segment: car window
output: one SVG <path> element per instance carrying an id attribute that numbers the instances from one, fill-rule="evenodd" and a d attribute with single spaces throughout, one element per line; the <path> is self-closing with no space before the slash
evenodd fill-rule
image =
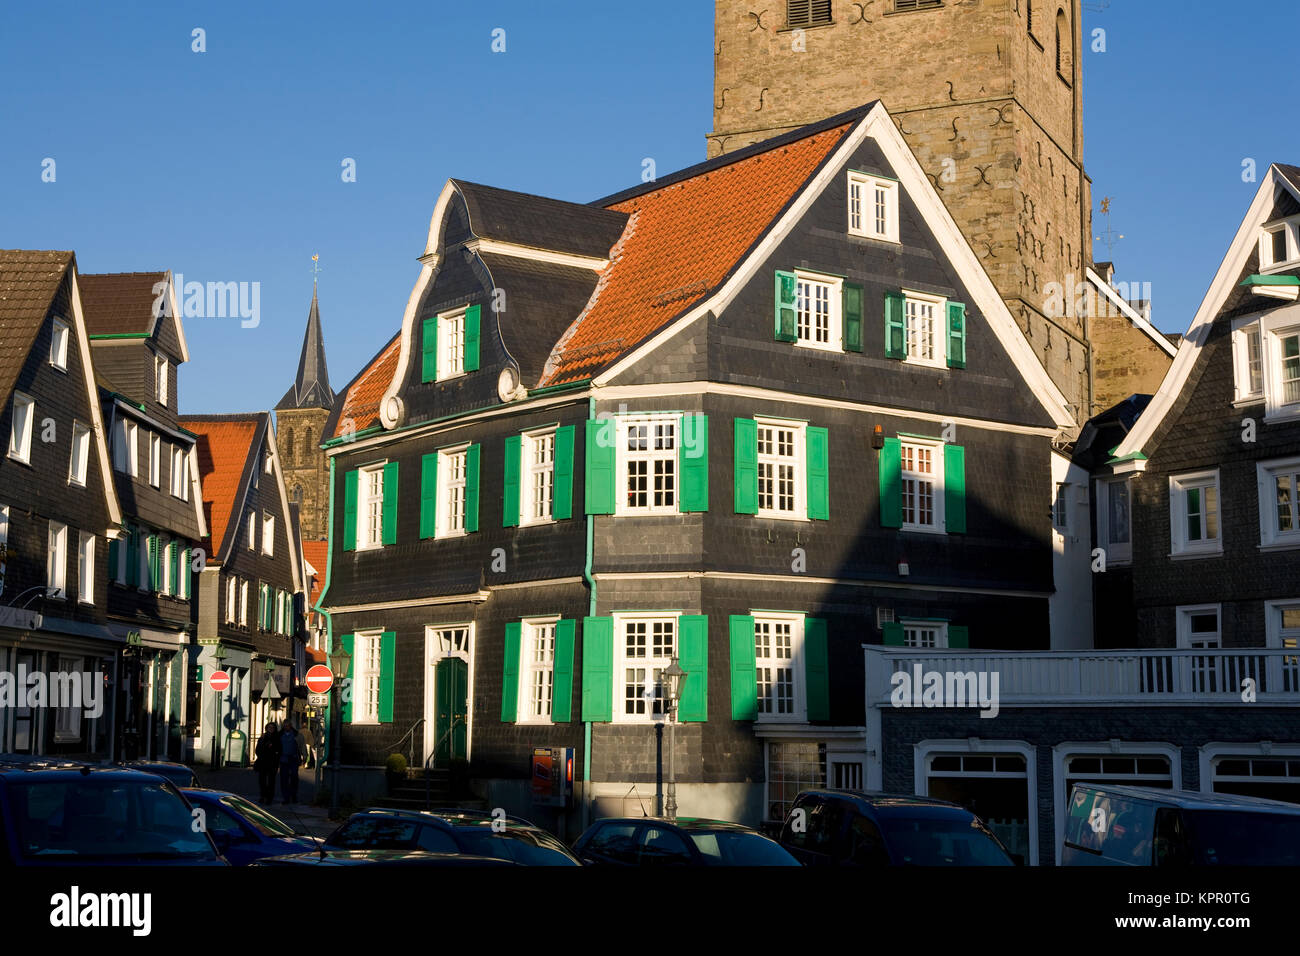
<path id="1" fill-rule="evenodd" d="M 732 866 L 746 866 L 799 865 L 798 861 L 777 843 L 759 834 L 730 831 L 694 831 L 690 832 L 691 840 L 704 859 L 705 865 Z"/>
<path id="2" fill-rule="evenodd" d="M 435 852 L 458 853 L 460 849 L 455 840 L 449 833 L 437 827 L 425 825 L 421 827 L 417 843 L 418 849 Z"/>
<path id="3" fill-rule="evenodd" d="M 412 822 L 388 818 L 367 817 L 348 821 L 328 839 L 326 846 L 347 849 L 415 849 L 418 825 Z"/>
<path id="4" fill-rule="evenodd" d="M 221 802 L 243 818 L 255 829 L 264 836 L 279 837 L 288 837 L 296 835 L 291 827 L 252 802 L 236 795 L 229 795 L 222 798 Z"/>
<path id="5" fill-rule="evenodd" d="M 1155 806 L 1124 798 L 1098 790 L 1076 788 L 1072 796 L 1064 841 L 1074 847 L 1091 851 L 1116 862 L 1150 866 L 1152 855 L 1152 842 Z"/>
<path id="6" fill-rule="evenodd" d="M 964 866 L 1013 866 L 1014 862 L 991 834 L 976 818 L 920 816 L 914 817 L 889 814 L 880 820 L 884 836 L 902 864 L 925 866 L 955 865 Z"/>
<path id="7" fill-rule="evenodd" d="M 784 824 L 781 836 L 781 843 L 800 849 L 806 849 L 808 841 L 807 826 L 809 814 L 821 806 L 821 799 L 814 796 L 806 796 L 798 801 L 791 810 Z"/>
<path id="8" fill-rule="evenodd" d="M 637 861 L 638 849 L 635 838 L 638 828 L 637 824 L 611 823 L 602 825 L 592 837 L 585 848 L 589 852 L 615 862 L 633 864 Z"/>
<path id="9" fill-rule="evenodd" d="M 821 801 L 808 809 L 806 849 L 810 851 L 829 855 L 833 854 L 843 818 L 843 809 L 837 800 Z"/>
<path id="10" fill-rule="evenodd" d="M 1191 851 L 1187 844 L 1186 831 L 1179 811 L 1175 808 L 1161 808 L 1157 810 L 1153 847 L 1153 866 L 1184 866 L 1191 863 Z"/>
<path id="11" fill-rule="evenodd" d="M 1295 814 L 1226 810 L 1189 810 L 1184 813 L 1195 863 L 1203 865 L 1252 866 L 1300 866 L 1300 814 Z"/>
<path id="12" fill-rule="evenodd" d="M 643 865 L 690 865 L 693 861 L 693 855 L 683 839 L 674 831 L 663 827 L 647 826 L 641 832 L 639 863 Z"/>
<path id="13" fill-rule="evenodd" d="M 205 804 L 200 807 L 204 812 L 205 816 L 204 824 L 211 835 L 225 834 L 233 838 L 239 838 L 244 836 L 245 832 L 238 819 L 227 809 L 219 804 Z"/>
<path id="14" fill-rule="evenodd" d="M 513 828 L 497 833 L 485 827 L 479 828 L 466 827 L 457 829 L 457 837 L 464 852 L 517 862 L 522 865 L 533 866 L 576 865 L 576 861 L 564 846 L 544 831 L 531 829 Z"/>
<path id="15" fill-rule="evenodd" d="M 879 829 L 873 821 L 864 815 L 855 813 L 851 819 L 847 837 L 846 860 L 849 864 L 861 866 L 882 866 L 891 864 L 890 858 Z"/>

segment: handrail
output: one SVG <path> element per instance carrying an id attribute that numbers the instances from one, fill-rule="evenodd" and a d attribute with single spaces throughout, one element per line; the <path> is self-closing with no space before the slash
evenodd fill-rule
<path id="1" fill-rule="evenodd" d="M 431 805 L 431 793 L 430 764 L 438 752 L 443 743 L 457 726 L 465 723 L 464 719 L 457 717 L 453 717 L 451 724 L 426 756 L 424 764 L 425 788 L 426 792 L 425 809 L 429 809 Z"/>
<path id="2" fill-rule="evenodd" d="M 414 762 L 414 739 L 413 735 L 416 729 L 426 721 L 426 718 L 420 717 L 410 728 L 391 748 L 394 751 L 398 751 L 403 741 L 409 738 L 411 742 L 409 750 L 409 754 L 408 765 Z"/>

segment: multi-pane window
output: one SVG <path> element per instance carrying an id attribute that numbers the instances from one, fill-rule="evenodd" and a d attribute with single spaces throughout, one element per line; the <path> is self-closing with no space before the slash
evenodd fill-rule
<path id="1" fill-rule="evenodd" d="M 114 432 L 113 450 L 114 454 L 114 466 L 116 470 L 134 477 L 138 476 L 138 427 L 136 423 L 123 418 L 119 418 Z"/>
<path id="2" fill-rule="evenodd" d="M 1220 607 L 1216 605 L 1177 607 L 1177 641 L 1180 648 L 1196 650 L 1217 650 L 1221 645 Z M 1226 690 L 1223 658 L 1209 655 L 1204 656 L 1194 655 L 1191 660 L 1191 672 L 1192 690 L 1199 693 L 1214 693 Z"/>
<path id="3" fill-rule="evenodd" d="M 66 370 L 69 335 L 69 326 L 61 320 L 54 319 L 50 355 L 50 364 L 62 370 Z"/>
<path id="4" fill-rule="evenodd" d="M 171 495 L 188 501 L 188 491 L 189 485 L 187 467 L 187 459 L 184 448 L 179 445 L 172 445 L 171 450 Z"/>
<path id="5" fill-rule="evenodd" d="M 1235 399 L 1239 402 L 1266 400 L 1266 418 L 1297 416 L 1300 412 L 1300 327 L 1293 325 L 1285 327 L 1281 324 L 1288 321 L 1290 313 L 1269 313 L 1260 318 L 1252 318 L 1235 326 L 1232 337 L 1235 387 Z"/>
<path id="6" fill-rule="evenodd" d="M 826 746 L 824 742 L 808 741 L 773 741 L 768 744 L 767 760 L 768 800 L 767 819 L 771 821 L 784 821 L 798 793 L 807 790 L 819 789 L 826 786 Z"/>
<path id="7" fill-rule="evenodd" d="M 1069 519 L 1069 483 L 1059 481 L 1056 485 L 1056 493 L 1053 504 L 1053 525 L 1055 529 L 1063 533 L 1068 531 Z"/>
<path id="8" fill-rule="evenodd" d="M 273 555 L 274 540 L 275 534 L 275 518 L 273 515 L 263 514 L 262 542 L 262 552 L 268 556 Z"/>
<path id="9" fill-rule="evenodd" d="M 1300 257 L 1300 219 L 1292 219 L 1264 227 L 1260 237 L 1259 255 L 1261 268 L 1267 269 L 1282 266 Z"/>
<path id="10" fill-rule="evenodd" d="M 381 670 L 381 632 L 356 633 L 354 649 L 355 673 L 352 685 L 353 723 L 377 723 L 379 714 L 379 697 Z"/>
<path id="11" fill-rule="evenodd" d="M 849 172 L 849 234 L 895 242 L 898 242 L 898 183 L 856 172 Z"/>
<path id="12" fill-rule="evenodd" d="M 1132 559 L 1132 544 L 1130 488 L 1128 478 L 1097 482 L 1097 527 L 1098 542 L 1105 551 L 1105 558 L 1108 563 L 1126 563 Z"/>
<path id="13" fill-rule="evenodd" d="M 161 463 L 161 439 L 159 435 L 151 432 L 149 436 L 150 454 L 149 470 L 149 483 L 155 487 L 160 487 Z"/>
<path id="14" fill-rule="evenodd" d="M 920 648 L 946 648 L 948 644 L 946 623 L 925 621 L 905 621 L 903 623 L 904 646 Z"/>
<path id="15" fill-rule="evenodd" d="M 622 445 L 626 493 L 622 508 L 622 513 L 650 513 L 675 512 L 677 507 L 677 435 L 678 419 L 674 417 L 623 421 L 621 427 L 624 438 Z"/>
<path id="16" fill-rule="evenodd" d="M 384 465 L 379 465 L 370 468 L 360 469 L 358 476 L 358 524 L 357 549 L 381 548 L 383 539 Z"/>
<path id="17" fill-rule="evenodd" d="M 938 319 L 943 300 L 917 296 L 910 294 L 905 298 L 905 340 L 906 360 L 924 364 L 941 365 L 946 361 L 939 333 L 943 326 Z"/>
<path id="18" fill-rule="evenodd" d="M 902 441 L 900 445 L 901 465 L 900 481 L 902 493 L 902 525 L 904 529 L 921 530 L 942 530 L 944 526 L 942 518 L 942 446 L 937 444 Z"/>
<path id="19" fill-rule="evenodd" d="M 757 713 L 760 718 L 800 718 L 796 672 L 796 650 L 801 622 L 797 618 L 783 617 L 768 618 L 755 616 L 755 657 L 757 688 Z"/>
<path id="20" fill-rule="evenodd" d="M 1280 404 L 1289 405 L 1300 403 L 1300 329 L 1277 337 L 1280 356 L 1280 379 L 1281 393 Z"/>
<path id="21" fill-rule="evenodd" d="M 8 456 L 24 463 L 30 463 L 31 442 L 35 412 L 35 403 L 32 398 L 16 391 L 13 397 L 11 423 L 11 431 Z"/>
<path id="22" fill-rule="evenodd" d="M 69 474 L 69 482 L 84 486 L 87 480 L 88 458 L 90 442 L 90 430 L 84 425 L 74 420 L 72 434 L 72 441 Z"/>
<path id="23" fill-rule="evenodd" d="M 622 630 L 621 648 L 622 674 L 621 714 L 625 720 L 650 720 L 662 717 L 666 713 L 663 674 L 675 652 L 676 618 L 626 618 L 621 620 Z"/>
<path id="24" fill-rule="evenodd" d="M 800 276 L 797 280 L 796 321 L 797 340 L 800 344 L 824 347 L 840 347 L 833 334 L 832 303 L 838 298 L 835 294 L 834 284 Z"/>
<path id="25" fill-rule="evenodd" d="M 1246 351 L 1246 358 L 1249 392 L 1246 394 L 1257 395 L 1263 392 L 1263 368 L 1260 327 L 1256 324 L 1248 328 L 1245 335 Z"/>
<path id="26" fill-rule="evenodd" d="M 831 15 L 831 0 L 787 0 L 787 26 L 792 27 L 809 26 L 832 22 Z"/>
<path id="27" fill-rule="evenodd" d="M 1171 511 L 1171 540 L 1173 553 L 1220 552 L 1218 473 L 1214 471 L 1170 477 Z"/>
<path id="28" fill-rule="evenodd" d="M 757 455 L 758 514 L 766 516 L 803 517 L 801 478 L 804 474 L 802 447 L 802 426 L 790 423 L 765 422 L 759 419 L 756 430 Z"/>
<path id="29" fill-rule="evenodd" d="M 438 378 L 442 379 L 462 374 L 465 370 L 465 313 L 463 310 L 455 314 L 439 317 L 438 322 Z"/>
<path id="30" fill-rule="evenodd" d="M 554 675 L 556 620 L 534 622 L 524 621 L 522 631 L 522 698 L 524 702 L 523 719 L 528 721 L 547 722 L 551 720 Z"/>
<path id="31" fill-rule="evenodd" d="M 521 445 L 523 458 L 525 499 L 521 523 L 526 524 L 552 520 L 554 495 L 555 431 L 540 434 L 524 435 Z"/>
<path id="32" fill-rule="evenodd" d="M 468 449 L 462 448 L 455 451 L 439 453 L 438 478 L 440 489 L 438 508 L 439 536 L 461 534 L 465 533 Z"/>
<path id="33" fill-rule="evenodd" d="M 1300 542 L 1300 502 L 1297 497 L 1300 492 L 1300 460 L 1293 459 L 1288 461 L 1258 465 L 1260 495 L 1261 545 L 1293 545 Z"/>
<path id="34" fill-rule="evenodd" d="M 95 536 L 82 531 L 79 536 L 78 561 L 78 600 L 83 603 L 94 603 L 95 547 Z"/>
<path id="35" fill-rule="evenodd" d="M 60 523 L 50 521 L 48 530 L 47 549 L 47 586 L 53 592 L 50 596 L 62 599 L 66 597 L 67 539 L 67 526 Z"/>

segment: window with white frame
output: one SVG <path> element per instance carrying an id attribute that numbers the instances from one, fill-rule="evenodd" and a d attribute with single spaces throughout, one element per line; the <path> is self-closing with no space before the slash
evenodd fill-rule
<path id="1" fill-rule="evenodd" d="M 898 182 L 854 171 L 848 173 L 848 200 L 849 234 L 894 242 L 899 242 L 898 216 Z"/>
<path id="2" fill-rule="evenodd" d="M 1272 462 L 1257 463 L 1257 476 L 1261 539 L 1261 547 L 1300 547 L 1300 457 Z"/>
<path id="3" fill-rule="evenodd" d="M 160 536 L 158 544 L 159 575 L 160 593 L 171 596 L 174 592 L 173 571 L 173 566 L 174 555 L 173 550 L 176 546 L 175 542 L 164 543 Z"/>
<path id="4" fill-rule="evenodd" d="M 30 453 L 35 414 L 35 402 L 31 397 L 19 392 L 14 392 L 12 404 L 11 425 L 11 432 L 8 453 L 9 457 L 24 463 L 30 463 Z"/>
<path id="5" fill-rule="evenodd" d="M 757 716 L 759 720 L 781 720 L 802 721 L 806 719 L 806 713 L 800 668 L 803 658 L 803 615 L 772 615 L 754 614 L 757 694 Z"/>
<path id="6" fill-rule="evenodd" d="M 677 465 L 678 417 L 672 417 L 620 419 L 618 423 L 620 462 L 626 493 L 619 506 L 619 514 L 648 514 L 677 513 L 676 477 Z"/>
<path id="7" fill-rule="evenodd" d="M 189 485 L 188 478 L 187 457 L 185 447 L 178 445 L 171 445 L 171 494 L 175 497 L 188 501 L 188 491 Z"/>
<path id="8" fill-rule="evenodd" d="M 277 590 L 275 598 L 275 608 L 274 631 L 281 634 L 285 633 L 284 622 L 285 595 L 282 590 Z"/>
<path id="9" fill-rule="evenodd" d="M 796 272 L 796 344 L 834 351 L 842 350 L 841 279 L 815 276 Z"/>
<path id="10" fill-rule="evenodd" d="M 438 493 L 437 524 L 437 537 L 466 534 L 467 476 L 468 446 L 440 452 L 437 467 Z"/>
<path id="11" fill-rule="evenodd" d="M 527 620 L 522 622 L 521 635 L 520 699 L 525 705 L 519 710 L 521 722 L 550 723 L 552 715 L 556 627 L 558 618 Z"/>
<path id="12" fill-rule="evenodd" d="M 947 622 L 920 620 L 904 620 L 902 622 L 905 646 L 920 648 L 948 648 Z"/>
<path id="13" fill-rule="evenodd" d="M 66 371 L 69 336 L 69 326 L 61 320 L 54 318 L 53 323 L 50 356 L 50 364 L 59 369 Z"/>
<path id="14" fill-rule="evenodd" d="M 54 592 L 49 596 L 61 599 L 66 598 L 67 541 L 67 525 L 51 521 L 48 528 L 47 549 L 47 587 Z"/>
<path id="15" fill-rule="evenodd" d="M 902 526 L 903 530 L 941 532 L 945 531 L 944 506 L 944 455 L 942 442 L 900 439 L 901 466 L 900 479 L 902 495 Z"/>
<path id="16" fill-rule="evenodd" d="M 616 718 L 623 722 L 647 722 L 662 718 L 665 713 L 663 674 L 675 653 L 677 616 L 638 616 L 615 616 L 616 680 Z"/>
<path id="17" fill-rule="evenodd" d="M 466 309 L 462 309 L 438 317 L 438 381 L 465 373 L 465 325 Z"/>
<path id="18" fill-rule="evenodd" d="M 905 294 L 904 310 L 906 362 L 944 368 L 946 362 L 946 324 L 943 320 L 946 299 L 909 292 Z"/>
<path id="19" fill-rule="evenodd" d="M 1253 320 L 1233 331 L 1233 346 L 1235 391 L 1235 399 L 1240 402 L 1253 399 L 1262 401 L 1264 394 L 1264 374 L 1261 324 L 1257 321 Z"/>
<path id="20" fill-rule="evenodd" d="M 246 521 L 246 526 L 247 546 L 249 550 L 256 550 L 256 516 L 255 512 L 251 511 L 247 514 Z"/>
<path id="21" fill-rule="evenodd" d="M 1211 761 L 1212 792 L 1300 803 L 1300 756 L 1289 746 L 1280 751 L 1275 747 L 1270 747 L 1268 755 L 1243 753 L 1225 754 L 1213 757 Z M 1287 862 L 1283 857 L 1289 852 L 1284 849 L 1273 862 L 1280 864 Z"/>
<path id="22" fill-rule="evenodd" d="M 1261 229 L 1259 249 L 1260 270 L 1279 269 L 1300 260 L 1300 217 L 1293 217 L 1280 222 L 1267 224 Z"/>
<path id="23" fill-rule="evenodd" d="M 1062 533 L 1067 532 L 1069 527 L 1069 483 L 1059 481 L 1056 485 L 1056 493 L 1053 503 L 1053 528 Z"/>
<path id="24" fill-rule="evenodd" d="M 90 441 L 90 429 L 79 422 L 73 421 L 71 452 L 69 471 L 69 481 L 74 484 L 84 486 L 87 480 L 88 460 Z"/>
<path id="25" fill-rule="evenodd" d="M 82 603 L 94 604 L 95 553 L 96 540 L 94 535 L 84 532 L 80 532 L 79 537 L 78 562 L 78 601 Z"/>
<path id="26" fill-rule="evenodd" d="M 382 547 L 383 535 L 384 464 L 380 464 L 360 469 L 358 475 L 358 510 L 357 550 L 362 550 Z"/>
<path id="27" fill-rule="evenodd" d="M 1277 649 L 1294 650 L 1300 647 L 1300 599 L 1296 600 L 1265 602 L 1265 626 L 1266 646 Z M 1293 694 L 1300 689 L 1300 656 L 1283 656 L 1274 666 L 1280 670 L 1280 675 L 1276 672 L 1269 675 L 1267 687 L 1271 690 L 1278 686 L 1280 676 L 1280 690 Z"/>
<path id="28" fill-rule="evenodd" d="M 168 375 L 169 363 L 163 355 L 155 355 L 155 362 L 156 399 L 161 405 L 166 406 L 168 398 Z"/>
<path id="29" fill-rule="evenodd" d="M 237 588 L 238 582 L 235 576 L 227 576 L 225 584 L 225 622 L 233 625 L 237 619 Z"/>
<path id="30" fill-rule="evenodd" d="M 524 478 L 524 501 L 520 516 L 520 524 L 525 525 L 552 521 L 554 496 L 555 429 L 545 431 L 524 434 L 521 442 L 522 466 Z"/>
<path id="31" fill-rule="evenodd" d="M 1132 559 L 1130 483 L 1126 477 L 1120 479 L 1099 481 L 1097 485 L 1097 538 L 1099 546 L 1104 549 L 1106 562 L 1112 564 L 1128 564 Z"/>
<path id="32" fill-rule="evenodd" d="M 805 479 L 806 473 L 806 461 L 804 447 L 806 426 L 802 423 L 774 420 L 756 419 L 757 452 L 757 512 L 758 516 L 804 519 L 807 515 Z"/>
<path id="33" fill-rule="evenodd" d="M 81 740 L 82 707 L 73 705 L 57 707 L 55 711 L 55 741 L 62 743 Z M 84 658 L 58 655 L 58 671 L 67 674 L 75 674 L 84 673 Z"/>
<path id="34" fill-rule="evenodd" d="M 246 580 L 241 580 L 240 584 L 239 607 L 239 625 L 242 627 L 247 627 L 248 621 L 249 588 L 249 582 Z"/>
<path id="35" fill-rule="evenodd" d="M 1219 471 L 1208 471 L 1170 477 L 1170 499 L 1171 545 L 1173 554 L 1222 553 L 1219 525 Z"/>
<path id="36" fill-rule="evenodd" d="M 775 822 L 784 821 L 798 794 L 803 791 L 824 788 L 827 782 L 826 742 L 800 740 L 796 741 L 770 741 L 767 746 L 766 776 L 767 780 L 767 820 Z"/>
<path id="37" fill-rule="evenodd" d="M 274 470 L 274 450 L 269 447 L 264 452 L 264 472 L 268 475 L 272 475 Z"/>
<path id="38" fill-rule="evenodd" d="M 275 516 L 264 513 L 263 517 L 262 536 L 262 553 L 269 556 L 273 555 L 274 551 L 275 523 Z"/>
<path id="39" fill-rule="evenodd" d="M 1251 317 L 1235 322 L 1232 334 L 1232 349 L 1234 369 L 1234 401 L 1240 404 L 1254 404 L 1262 399 L 1266 405 L 1266 419 L 1300 417 L 1300 311 L 1291 307 L 1275 310 L 1260 317 Z"/>
<path id="40" fill-rule="evenodd" d="M 381 631 L 370 632 L 359 632 L 355 635 L 353 656 L 354 664 L 354 673 L 352 685 L 352 723 L 378 723 L 380 682 L 381 674 Z"/>
<path id="41" fill-rule="evenodd" d="M 161 476 L 161 439 L 159 434 L 150 432 L 149 437 L 150 454 L 149 469 L 149 481 L 152 486 L 159 487 Z"/>
<path id="42" fill-rule="evenodd" d="M 1214 605 L 1179 606 L 1176 610 L 1176 633 L 1178 648 L 1191 650 L 1214 650 L 1221 647 L 1221 606 Z M 1214 693 L 1226 689 L 1223 669 L 1225 661 L 1220 656 L 1192 656 L 1190 673 L 1192 684 L 1191 690 L 1198 693 Z"/>
<path id="43" fill-rule="evenodd" d="M 138 427 L 136 423 L 123 418 L 118 418 L 114 432 L 113 450 L 114 454 L 114 466 L 116 470 L 134 477 L 138 476 Z"/>

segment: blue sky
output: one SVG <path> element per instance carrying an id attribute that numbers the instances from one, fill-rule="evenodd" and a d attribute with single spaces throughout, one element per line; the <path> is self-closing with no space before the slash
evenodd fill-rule
<path id="1" fill-rule="evenodd" d="M 0 35 L 0 247 L 75 249 L 82 272 L 174 270 L 189 280 L 260 283 L 260 324 L 246 329 L 238 318 L 192 318 L 185 321 L 192 361 L 181 369 L 181 407 L 186 413 L 271 408 L 292 381 L 311 293 L 311 254 L 321 254 L 320 295 L 332 384 L 339 390 L 397 328 L 415 278 L 435 199 L 449 176 L 585 202 L 639 182 L 643 158 L 653 157 L 660 174 L 702 160 L 711 119 L 713 5 L 705 0 L 424 3 L 128 3 L 11 7 Z M 1150 282 L 1157 324 L 1164 330 L 1184 331 L 1257 185 L 1242 181 L 1242 160 L 1300 162 L 1300 136 L 1287 111 L 1300 83 L 1294 61 L 1251 25 L 1294 23 L 1294 0 L 1261 0 L 1238 26 L 1217 4 L 1168 0 L 1089 0 L 1085 5 L 1085 158 L 1096 201 L 1111 195 L 1118 280 Z M 1088 51 L 1094 27 L 1106 30 L 1106 52 Z M 206 53 L 191 51 L 195 27 L 206 30 Z M 356 182 L 341 181 L 343 158 L 356 161 Z M 491 51 L 495 28 L 505 29 L 505 53 Z M 56 160 L 54 183 L 40 179 L 46 157 Z"/>

